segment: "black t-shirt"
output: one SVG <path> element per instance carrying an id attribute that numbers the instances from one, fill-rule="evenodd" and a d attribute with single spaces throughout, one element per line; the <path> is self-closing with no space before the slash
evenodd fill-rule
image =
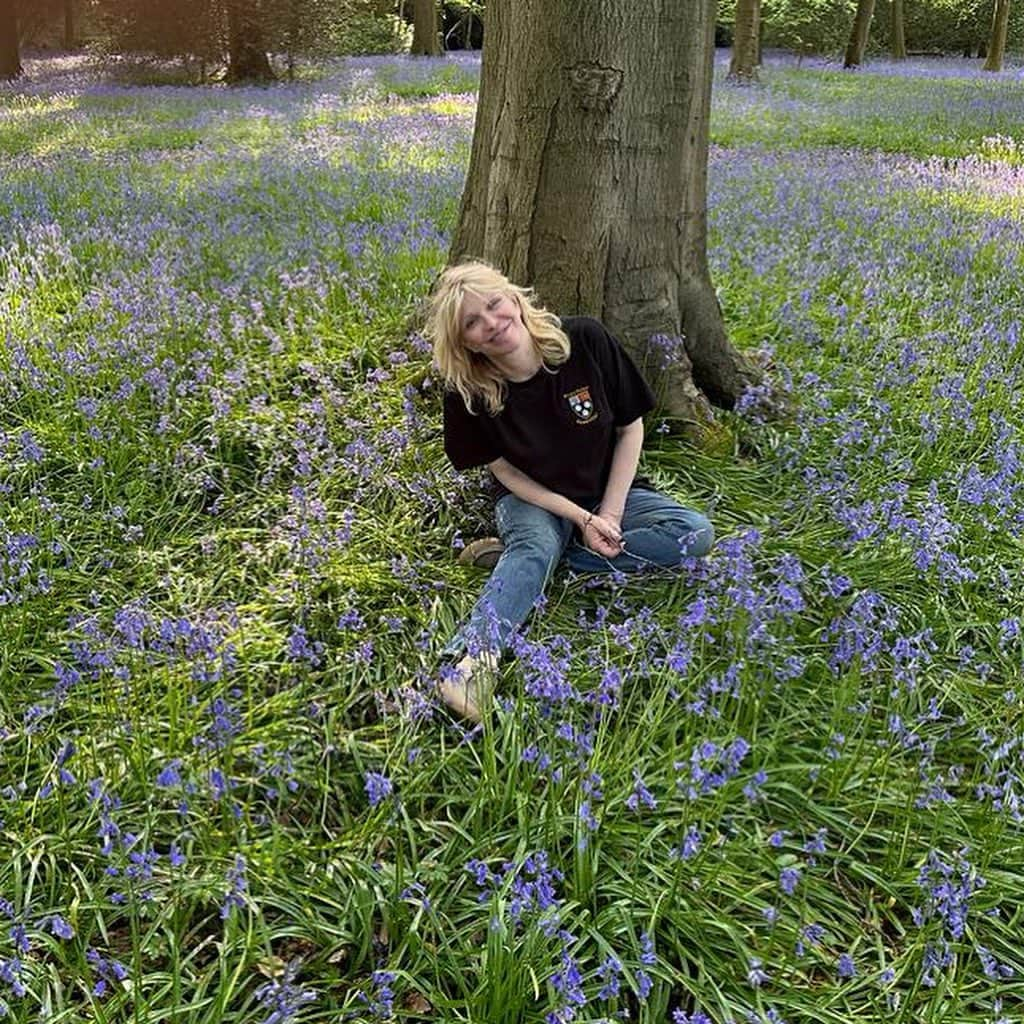
<path id="1" fill-rule="evenodd" d="M 446 453 L 457 471 L 487 464 L 501 457 L 545 487 L 583 506 L 595 506 L 601 499 L 609 475 L 617 428 L 632 422 L 654 408 L 654 396 L 625 351 L 599 321 L 584 317 L 567 317 L 560 322 L 572 345 L 569 359 L 552 372 L 544 366 L 527 382 L 509 382 L 505 407 L 492 417 L 479 399 L 480 412 L 470 414 L 458 392 L 446 391 L 444 403 L 444 437 Z"/>

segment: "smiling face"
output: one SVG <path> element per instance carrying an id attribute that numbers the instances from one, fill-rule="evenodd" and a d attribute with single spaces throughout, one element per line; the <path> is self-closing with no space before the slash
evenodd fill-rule
<path id="1" fill-rule="evenodd" d="M 502 292 L 478 294 L 467 292 L 462 303 L 459 319 L 463 344 L 469 350 L 499 361 L 518 352 L 525 346 L 530 346 L 532 341 L 523 321 L 521 308 L 515 296 Z"/>

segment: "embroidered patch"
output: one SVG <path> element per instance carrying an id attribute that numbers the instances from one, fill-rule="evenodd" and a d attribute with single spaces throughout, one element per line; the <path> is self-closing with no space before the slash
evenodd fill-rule
<path id="1" fill-rule="evenodd" d="M 577 421 L 583 423 L 593 420 L 597 414 L 594 405 L 588 386 L 584 386 L 564 396 Z"/>

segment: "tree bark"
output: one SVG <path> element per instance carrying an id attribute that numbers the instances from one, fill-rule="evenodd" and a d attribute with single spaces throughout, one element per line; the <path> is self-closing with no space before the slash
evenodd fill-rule
<path id="1" fill-rule="evenodd" d="M 228 82 L 266 82 L 274 79 L 264 43 L 258 3 L 253 0 L 227 0 L 229 55 L 227 77 Z"/>
<path id="2" fill-rule="evenodd" d="M 998 72 L 1002 70 L 1007 38 L 1008 24 L 1010 8 L 1010 0 L 995 0 L 991 30 L 988 47 L 988 55 L 983 66 L 984 71 Z"/>
<path id="3" fill-rule="evenodd" d="M 70 51 L 74 49 L 76 44 L 75 33 L 74 6 L 74 0 L 64 0 L 63 11 L 64 9 L 64 26 L 63 43 L 65 51 Z"/>
<path id="4" fill-rule="evenodd" d="M 411 49 L 412 55 L 437 56 L 442 52 L 439 40 L 437 10 L 436 0 L 414 0 L 414 31 Z"/>
<path id="5" fill-rule="evenodd" d="M 757 70 L 759 63 L 760 14 L 761 0 L 737 0 L 735 15 L 733 43 L 728 78 L 742 84 L 748 84 L 757 80 Z"/>
<path id="6" fill-rule="evenodd" d="M 22 73 L 20 58 L 16 4 L 16 0 L 0 0 L 0 80 L 9 80 L 19 77 Z"/>
<path id="7" fill-rule="evenodd" d="M 562 314 L 584 313 L 599 317 L 622 341 L 646 373 L 665 411 L 693 423 L 699 432 L 711 414 L 706 400 L 731 408 L 747 385 L 760 379 L 760 370 L 729 343 L 707 264 L 706 188 L 709 114 L 716 0 L 694 0 L 651 7 L 627 0 L 490 0 L 487 7 L 481 82 L 470 166 L 450 258 L 481 257 L 499 266 L 512 280 L 533 285 L 546 305 Z M 662 357 L 647 341 L 655 336 L 684 339 L 670 360 Z"/>
<path id="8" fill-rule="evenodd" d="M 894 59 L 901 60 L 907 57 L 905 38 L 903 0 L 892 0 L 890 12 L 890 43 L 891 55 Z"/>
<path id="9" fill-rule="evenodd" d="M 845 55 L 844 68 L 851 68 L 858 67 L 862 63 L 868 40 L 871 22 L 874 10 L 875 0 L 858 0 L 858 5 Z"/>

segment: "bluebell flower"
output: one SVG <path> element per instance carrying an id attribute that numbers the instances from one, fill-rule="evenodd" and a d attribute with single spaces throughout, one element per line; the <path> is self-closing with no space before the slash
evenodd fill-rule
<path id="1" fill-rule="evenodd" d="M 700 833 L 696 826 L 690 826 L 685 834 L 675 854 L 682 860 L 689 860 L 696 856 L 700 849 L 702 844 L 702 838 Z"/>
<path id="2" fill-rule="evenodd" d="M 111 988 L 124 981 L 128 976 L 128 969 L 119 960 L 102 956 L 99 951 L 90 947 L 86 952 L 86 959 L 91 968 L 96 979 L 93 985 L 92 994 L 96 997 L 101 999 L 111 994 Z"/>
<path id="3" fill-rule="evenodd" d="M 603 984 L 597 994 L 597 998 L 604 1001 L 616 998 L 619 994 L 622 969 L 622 963 L 613 955 L 608 955 L 598 968 L 597 975 Z"/>
<path id="4" fill-rule="evenodd" d="M 848 953 L 844 952 L 839 957 L 837 965 L 837 975 L 840 980 L 847 980 L 855 977 L 857 973 L 856 966 L 852 956 Z"/>
<path id="5" fill-rule="evenodd" d="M 66 940 L 72 939 L 75 934 L 73 927 L 60 915 L 54 914 L 48 919 L 47 923 L 51 933 L 59 938 Z"/>
<path id="6" fill-rule="evenodd" d="M 182 781 L 180 773 L 181 759 L 174 758 L 158 773 L 155 783 L 158 787 L 165 788 L 180 785 Z"/>
<path id="7" fill-rule="evenodd" d="M 24 966 L 17 956 L 5 959 L 0 959 L 0 981 L 6 984 L 14 996 L 18 998 L 24 997 L 28 991 L 22 980 Z"/>
<path id="8" fill-rule="evenodd" d="M 17 953 L 24 955 L 30 951 L 31 947 L 31 942 L 28 936 L 27 930 L 23 924 L 19 922 L 14 922 L 9 929 L 9 937 Z"/>
<path id="9" fill-rule="evenodd" d="M 641 804 L 645 807 L 652 809 L 657 808 L 657 802 L 655 798 L 645 785 L 639 771 L 635 767 L 633 770 L 634 786 L 633 791 L 626 801 L 626 805 L 630 810 L 637 811 Z"/>
<path id="10" fill-rule="evenodd" d="M 393 785 L 390 779 L 381 773 L 369 771 L 364 773 L 364 784 L 371 808 L 376 808 L 393 794 Z"/>
<path id="11" fill-rule="evenodd" d="M 768 972 L 764 970 L 760 959 L 751 957 L 748 964 L 748 969 L 746 977 L 748 983 L 751 987 L 758 988 L 770 981 L 770 976 Z"/>
<path id="12" fill-rule="evenodd" d="M 220 917 L 225 920 L 229 918 L 235 909 L 245 908 L 245 899 L 248 888 L 245 858 L 240 854 L 236 854 L 232 867 L 228 870 L 226 878 L 228 886 L 220 912 Z"/>
<path id="13" fill-rule="evenodd" d="M 779 875 L 779 886 L 782 891 L 788 895 L 793 895 L 800 880 L 801 875 L 799 867 L 793 866 L 782 868 Z"/>
<path id="14" fill-rule="evenodd" d="M 681 1009 L 677 1009 L 673 1011 L 672 1020 L 672 1024 L 713 1024 L 711 1018 L 701 1011 L 697 1010 L 690 1015 Z"/>
<path id="15" fill-rule="evenodd" d="M 286 965 L 281 974 L 273 978 L 257 989 L 255 995 L 263 1011 L 270 1011 L 260 1024 L 288 1024 L 296 1019 L 302 1007 L 317 999 L 316 991 L 300 987 L 295 981 L 300 965 L 299 961 L 293 961 Z"/>
<path id="16" fill-rule="evenodd" d="M 649 974 L 642 969 L 638 969 L 635 974 L 637 990 L 637 996 L 640 1001 L 645 1001 L 650 994 L 653 988 L 653 981 Z"/>

